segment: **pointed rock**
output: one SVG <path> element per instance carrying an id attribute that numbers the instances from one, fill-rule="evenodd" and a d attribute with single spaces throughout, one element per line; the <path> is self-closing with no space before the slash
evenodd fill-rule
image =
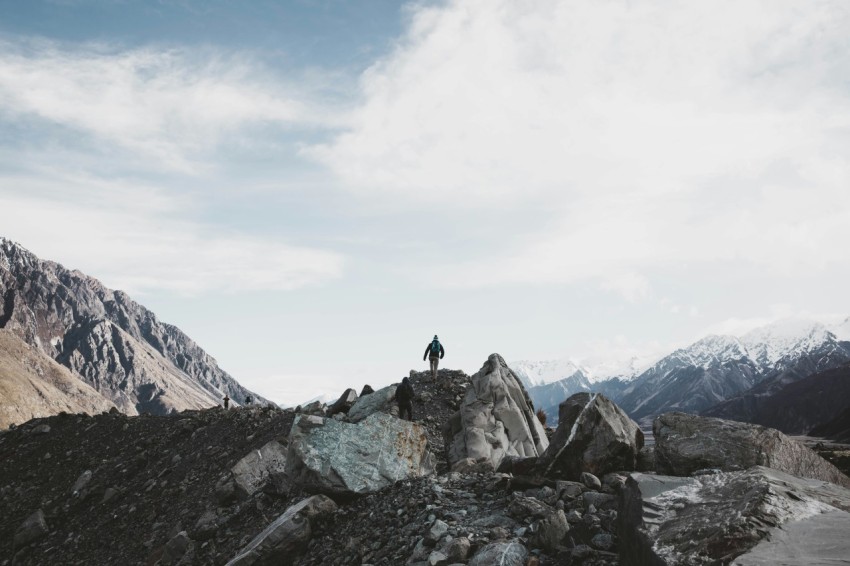
<path id="1" fill-rule="evenodd" d="M 638 455 L 644 443 L 643 434 L 637 424 L 633 421 L 615 404 L 601 394 L 577 393 L 559 405 L 559 425 L 551 440 L 548 448 L 538 461 L 538 472 L 546 476 L 578 481 L 584 471 L 599 477 L 614 471 L 630 471 L 635 469 Z"/>
<path id="2" fill-rule="evenodd" d="M 518 378 L 498 354 L 492 354 L 479 372 L 471 377 L 471 385 L 467 390 L 459 412 L 450 421 L 444 431 L 449 448 L 448 457 L 451 466 L 467 457 L 477 462 L 490 462 L 495 470 L 505 457 L 531 457 L 540 455 L 549 446 L 545 430 L 536 416 L 529 396 Z"/>

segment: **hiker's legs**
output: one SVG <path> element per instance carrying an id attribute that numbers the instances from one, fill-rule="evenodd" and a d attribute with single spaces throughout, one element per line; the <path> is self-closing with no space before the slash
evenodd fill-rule
<path id="1" fill-rule="evenodd" d="M 430 356 L 430 365 L 432 377 L 432 381 L 436 382 L 439 357 L 435 356 Z"/>
<path id="2" fill-rule="evenodd" d="M 405 404 L 400 404 L 399 407 L 400 411 L 399 416 L 400 418 L 405 420 L 412 421 L 412 403 L 407 403 Z"/>

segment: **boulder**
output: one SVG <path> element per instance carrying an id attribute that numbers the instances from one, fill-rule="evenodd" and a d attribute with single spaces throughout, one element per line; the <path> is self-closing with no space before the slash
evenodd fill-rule
<path id="1" fill-rule="evenodd" d="M 292 565 L 299 554 L 305 550 L 311 535 L 311 525 L 318 520 L 335 512 L 338 506 L 330 499 L 323 495 L 314 495 L 290 507 L 247 545 L 232 559 L 228 562 L 227 566 L 270 565 Z"/>
<path id="2" fill-rule="evenodd" d="M 759 466 L 745 471 L 711 474 L 688 478 L 631 473 L 621 494 L 618 522 L 620 561 L 625 566 L 644 566 L 728 564 L 733 561 L 737 565 L 796 565 L 845 563 L 850 552 L 850 490 L 828 482 L 795 477 L 773 469 Z"/>
<path id="3" fill-rule="evenodd" d="M 398 384 L 393 384 L 366 395 L 361 395 L 356 401 L 350 409 L 348 413 L 349 420 L 354 423 L 360 422 L 369 416 L 377 412 L 390 413 L 395 406 L 395 392 Z"/>
<path id="4" fill-rule="evenodd" d="M 293 483 L 308 490 L 343 495 L 372 493 L 406 478 L 430 475 L 435 471 L 435 458 L 428 448 L 426 432 L 423 426 L 378 412 L 355 424 L 312 416 L 297 415 L 291 430 L 287 463 L 287 475 Z"/>
<path id="5" fill-rule="evenodd" d="M 338 400 L 328 407 L 327 412 L 328 417 L 340 413 L 347 414 L 358 399 L 358 395 L 354 389 L 349 388 L 342 394 Z"/>
<path id="6" fill-rule="evenodd" d="M 757 425 L 680 413 L 666 413 L 656 418 L 653 424 L 655 440 L 655 464 L 657 473 L 680 476 L 687 476 L 699 470 L 715 468 L 724 471 L 742 470 L 754 466 L 765 466 L 797 476 L 827 481 L 850 488 L 850 479 L 831 464 L 811 450 L 776 430 Z"/>
<path id="7" fill-rule="evenodd" d="M 319 400 L 317 400 L 300 407 L 300 409 L 296 411 L 303 414 L 312 415 L 325 416 L 327 409 L 326 405 Z"/>
<path id="8" fill-rule="evenodd" d="M 286 470 L 287 448 L 276 440 L 272 440 L 260 448 L 250 452 L 237 462 L 231 469 L 236 485 L 250 495 L 260 489 L 276 474 L 284 474 Z"/>
<path id="9" fill-rule="evenodd" d="M 633 421 L 615 404 L 601 394 L 578 393 L 559 404 L 559 424 L 546 451 L 542 454 L 537 463 L 538 473 L 547 477 L 576 480 L 585 472 L 600 476 L 613 471 L 631 471 L 635 469 L 639 452 L 643 446 L 644 438 L 639 426 Z"/>
<path id="10" fill-rule="evenodd" d="M 569 530 L 569 528 L 564 511 L 560 510 L 553 510 L 536 524 L 536 530 L 529 540 L 530 544 L 537 548 L 543 549 L 549 552 L 554 552 L 563 541 Z"/>
<path id="11" fill-rule="evenodd" d="M 544 428 L 536 416 L 530 398 L 518 378 L 499 354 L 492 354 L 479 372 L 474 375 L 463 399 L 459 412 L 451 418 L 444 429 L 450 466 L 468 457 L 478 462 L 489 460 L 495 470 L 505 457 L 515 456 L 524 458 L 537 456 L 547 449 L 548 443 Z"/>
<path id="12" fill-rule="evenodd" d="M 16 548 L 24 546 L 42 538 L 47 535 L 49 531 L 45 519 L 44 512 L 40 509 L 33 513 L 20 525 L 15 534 L 14 539 L 14 544 Z"/>
<path id="13" fill-rule="evenodd" d="M 525 546 L 517 541 L 511 541 L 507 542 L 499 542 L 488 544 L 478 551 L 468 563 L 468 566 L 525 566 L 529 553 Z"/>

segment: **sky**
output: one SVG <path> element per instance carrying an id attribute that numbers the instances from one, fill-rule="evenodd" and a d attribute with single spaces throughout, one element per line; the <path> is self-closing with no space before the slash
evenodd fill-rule
<path id="1" fill-rule="evenodd" d="M 386 385 L 427 366 L 421 355 L 436 332 L 447 350 L 443 366 L 475 372 L 494 351 L 506 359 L 613 358 L 671 350 L 709 333 L 738 333 L 783 317 L 841 317 L 850 313 L 850 4 L 842 0 L 747 0 L 700 2 L 609 0 L 463 0 L 402 2 L 385 0 L 0 0 L 0 233 L 41 256 L 82 271 L 130 295 L 193 338 L 242 384 L 275 401 L 291 404 L 353 387 Z"/>

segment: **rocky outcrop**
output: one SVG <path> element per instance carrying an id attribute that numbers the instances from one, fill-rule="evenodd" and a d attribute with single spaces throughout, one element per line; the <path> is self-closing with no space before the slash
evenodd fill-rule
<path id="1" fill-rule="evenodd" d="M 559 426 L 550 440 L 549 446 L 539 459 L 537 466 L 538 473 L 545 476 L 562 479 L 577 480 L 586 472 L 600 476 L 615 471 L 630 471 L 636 468 L 638 455 L 643 446 L 643 434 L 637 424 L 633 421 L 616 405 L 602 394 L 577 393 L 559 405 Z"/>
<path id="2" fill-rule="evenodd" d="M 620 537 L 620 561 L 625 566 L 708 565 L 733 563 L 744 565 L 791 564 L 842 564 L 850 554 L 850 541 L 842 533 L 850 532 L 850 490 L 822 481 L 798 478 L 766 467 L 755 467 L 746 471 L 711 474 L 690 478 L 650 475 L 635 473 L 630 476 L 622 493 L 618 529 Z"/>
<path id="3" fill-rule="evenodd" d="M 355 424 L 314 416 L 297 415 L 290 434 L 287 462 L 287 475 L 294 484 L 312 491 L 344 495 L 372 493 L 403 479 L 428 475 L 435 471 L 434 457 L 429 450 L 426 435 L 423 426 L 378 412 Z"/>
<path id="4" fill-rule="evenodd" d="M 377 412 L 398 415 L 398 409 L 395 403 L 395 392 L 398 384 L 394 384 L 365 395 L 361 395 L 351 407 L 348 413 L 348 419 L 354 423 L 359 422 L 371 415 Z"/>
<path id="5" fill-rule="evenodd" d="M 831 464 L 806 447 L 775 430 L 756 425 L 680 413 L 667 413 L 656 418 L 653 427 L 655 439 L 655 463 L 657 473 L 679 476 L 687 476 L 701 469 L 718 469 L 724 471 L 742 470 L 754 466 L 765 466 L 801 477 L 823 480 L 850 488 L 850 479 Z"/>
<path id="6" fill-rule="evenodd" d="M 336 504 L 326 496 L 315 495 L 292 506 L 240 551 L 238 555 L 228 562 L 227 566 L 274 565 L 286 565 L 293 564 L 299 554 L 305 550 L 311 535 L 311 524 L 332 513 L 337 509 Z"/>
<path id="7" fill-rule="evenodd" d="M 0 326 L 81 376 L 85 382 L 128 414 L 147 412 L 158 414 L 217 405 L 226 393 L 238 405 L 250 394 L 259 404 L 268 402 L 244 388 L 218 366 L 215 360 L 176 327 L 159 321 L 153 313 L 133 300 L 124 292 L 110 290 L 95 279 L 76 271 L 70 271 L 56 263 L 42 260 L 13 242 L 0 238 Z"/>
<path id="8" fill-rule="evenodd" d="M 469 562 L 469 566 L 488 566 L 496 564 L 503 566 L 525 566 L 529 554 L 524 545 L 517 541 L 510 541 L 508 542 L 498 542 L 487 545 L 477 552 Z"/>
<path id="9" fill-rule="evenodd" d="M 537 418 L 527 393 L 517 377 L 498 354 L 492 354 L 479 372 L 474 375 L 464 397 L 459 411 L 450 421 L 444 430 L 448 451 L 448 460 L 451 465 L 466 458 L 488 462 L 496 469 L 505 457 L 535 457 L 547 450 L 548 442 L 544 429 Z"/>

